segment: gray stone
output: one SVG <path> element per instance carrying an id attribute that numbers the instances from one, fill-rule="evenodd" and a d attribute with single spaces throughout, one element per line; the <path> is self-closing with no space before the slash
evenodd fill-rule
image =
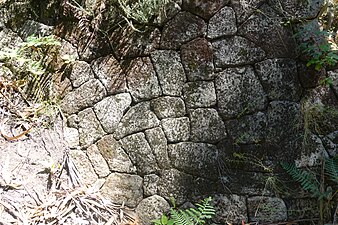
<path id="1" fill-rule="evenodd" d="M 143 58 L 138 58 L 131 61 L 127 69 L 126 68 L 128 86 L 134 101 L 138 102 L 142 100 L 148 100 L 159 96 L 162 94 L 158 79 L 156 73 L 152 64 L 149 57 L 141 57 Z"/>
<path id="2" fill-rule="evenodd" d="M 157 128 L 150 129 L 145 131 L 146 138 L 156 158 L 159 167 L 163 169 L 166 169 L 170 167 L 170 162 L 167 151 L 167 140 L 165 135 L 163 131 L 160 127 L 155 127 Z"/>
<path id="3" fill-rule="evenodd" d="M 187 12 L 179 12 L 173 19 L 166 23 L 163 29 L 161 41 L 160 46 L 165 49 L 177 49 L 183 44 L 197 37 L 204 36 L 206 33 L 207 28 L 206 24 L 203 19 L 199 18 L 199 17 Z"/>
<path id="4" fill-rule="evenodd" d="M 228 0 L 215 0 L 211 1 L 203 0 L 183 0 L 182 3 L 182 8 L 186 11 L 188 11 L 201 17 L 205 19 L 209 19 L 223 6 L 229 2 Z"/>
<path id="5" fill-rule="evenodd" d="M 145 197 L 146 196 L 156 195 L 157 193 L 157 186 L 159 179 L 160 179 L 158 175 L 152 174 L 148 174 L 150 175 L 145 175 L 144 177 L 143 188 Z"/>
<path id="6" fill-rule="evenodd" d="M 311 134 L 307 134 L 306 140 L 304 144 L 302 151 L 301 149 L 301 154 L 300 158 L 295 160 L 295 164 L 297 167 L 310 168 L 316 166 L 320 166 L 322 163 L 322 158 L 324 157 L 328 157 L 330 156 L 326 153 L 326 149 L 321 139 L 317 135 Z"/>
<path id="7" fill-rule="evenodd" d="M 135 207 L 142 201 L 143 197 L 143 193 L 142 189 L 143 181 L 141 177 L 136 175 L 113 173 L 107 177 L 106 181 L 100 191 L 104 197 L 108 199 L 117 204 L 123 204 L 129 207 Z"/>
<path id="8" fill-rule="evenodd" d="M 218 177 L 218 158 L 219 154 L 218 149 L 213 145 L 204 143 L 182 142 L 175 144 L 168 144 L 168 150 L 169 156 L 174 167 L 184 172 L 195 175 L 208 178 L 214 177 Z"/>
<path id="9" fill-rule="evenodd" d="M 78 129 L 79 119 L 78 115 L 76 114 L 71 114 L 73 115 L 69 115 L 67 118 L 67 126 L 71 128 L 75 128 Z"/>
<path id="10" fill-rule="evenodd" d="M 85 146 L 93 143 L 104 135 L 105 133 L 101 126 L 99 121 L 97 119 L 95 114 L 91 108 L 89 108 L 82 111 L 78 113 L 79 119 L 79 137 L 80 145 Z"/>
<path id="11" fill-rule="evenodd" d="M 233 35 L 237 32 L 236 21 L 235 13 L 233 9 L 230 7 L 224 7 L 219 11 L 209 20 L 208 29 L 208 35 L 207 33 L 208 38 L 217 38 L 217 37 Z"/>
<path id="12" fill-rule="evenodd" d="M 89 64 L 87 62 L 81 61 L 75 61 L 69 66 L 71 67 L 70 69 L 71 71 L 69 75 L 69 78 L 72 83 L 73 87 L 77 88 L 89 80 L 94 78 L 94 75 Z"/>
<path id="13" fill-rule="evenodd" d="M 77 148 L 79 145 L 79 133 L 78 129 L 75 128 L 65 127 L 63 131 L 64 133 L 64 138 L 66 142 L 67 143 L 69 148 Z"/>
<path id="14" fill-rule="evenodd" d="M 296 52 L 297 46 L 293 36 L 292 29 L 282 24 L 284 23 L 283 18 L 281 17 L 268 6 L 264 4 L 262 7 L 246 20 L 238 29 L 238 33 L 242 36 L 255 43 L 263 49 L 269 58 L 274 57 L 278 57 L 283 58 L 285 57 L 292 58 L 296 57 Z"/>
<path id="15" fill-rule="evenodd" d="M 11 49 L 19 46 L 16 46 L 23 41 L 22 40 L 16 33 L 15 34 L 12 30 L 5 28 L 2 29 L 0 29 L 0 49 L 5 52 L 6 48 L 9 48 Z"/>
<path id="16" fill-rule="evenodd" d="M 216 143 L 222 139 L 226 138 L 227 136 L 226 132 L 226 128 L 222 120 L 215 109 L 205 109 L 199 108 L 201 109 L 190 110 L 191 128 L 191 140 L 194 141 L 199 142 Z"/>
<path id="17" fill-rule="evenodd" d="M 265 56 L 265 52 L 261 48 L 257 46 L 252 42 L 242 37 L 238 36 L 228 38 L 217 40 L 212 43 L 214 51 L 214 59 L 216 67 L 222 67 L 235 66 L 249 64 L 257 62 L 262 60 Z"/>
<path id="18" fill-rule="evenodd" d="M 105 88 L 103 86 L 98 80 L 92 79 L 82 85 L 68 94 L 64 97 L 61 103 L 61 107 L 64 112 L 68 114 L 72 114 L 76 113 L 85 108 L 93 106 L 96 102 L 100 101 L 106 94 Z"/>
<path id="19" fill-rule="evenodd" d="M 175 97 L 165 96 L 163 97 L 157 98 L 151 101 L 151 105 L 155 113 L 159 119 L 161 119 L 171 117 L 181 117 L 185 115 L 186 113 L 185 104 L 183 100 L 179 97 Z"/>
<path id="20" fill-rule="evenodd" d="M 206 107 L 210 107 L 216 105 L 216 98 L 215 87 L 213 82 L 198 81 L 198 82 L 187 82 L 183 88 L 183 96 L 187 107 L 191 108 Z"/>
<path id="21" fill-rule="evenodd" d="M 61 59 L 71 62 L 71 61 L 78 60 L 79 58 L 77 51 L 77 49 L 69 42 L 63 39 L 60 42 L 61 44 L 59 48 L 59 55 Z"/>
<path id="22" fill-rule="evenodd" d="M 132 101 L 131 97 L 129 93 L 121 93 L 123 94 L 119 94 L 112 96 L 110 96 L 105 98 L 94 106 L 94 110 L 105 132 L 109 133 L 113 133 L 117 127 L 123 115 L 127 109 L 130 105 Z"/>
<path id="23" fill-rule="evenodd" d="M 118 142 L 114 139 L 113 135 L 107 135 L 100 139 L 96 144 L 100 153 L 103 157 L 107 163 L 111 171 L 115 172 L 128 173 L 132 173 L 136 172 L 136 168 L 135 168 L 126 152 L 124 151 Z"/>
<path id="24" fill-rule="evenodd" d="M 213 61 L 213 56 L 212 45 L 204 38 L 197 38 L 186 44 L 182 45 L 181 49 L 181 53 L 182 63 L 186 73 L 189 81 L 204 80 L 210 80 L 214 78 L 214 74 L 213 72 L 214 68 Z"/>
<path id="25" fill-rule="evenodd" d="M 122 119 L 121 120 L 118 126 L 114 135 L 117 139 L 119 139 L 127 135 L 141 131 L 158 126 L 160 123 L 156 116 L 150 109 L 150 103 L 148 102 L 142 102 L 138 104 L 129 109 Z"/>
<path id="26" fill-rule="evenodd" d="M 24 24 L 22 25 L 18 31 L 19 35 L 23 38 L 21 39 L 25 39 L 30 36 L 41 37 L 45 36 L 52 35 L 53 31 L 53 26 L 49 26 L 32 20 L 26 20 Z"/>
<path id="27" fill-rule="evenodd" d="M 283 59 L 269 59 L 256 64 L 255 63 L 255 68 L 263 86 L 264 90 L 266 91 L 267 95 L 270 100 L 284 100 L 297 101 L 300 99 L 302 92 L 301 86 L 298 80 L 297 66 L 295 60 Z"/>
<path id="28" fill-rule="evenodd" d="M 259 9 L 259 8 L 265 0 L 231 0 L 231 4 L 236 14 L 236 17 L 239 24 L 243 23 L 244 21 L 248 19 L 248 17 Z"/>
<path id="29" fill-rule="evenodd" d="M 305 198 L 299 199 L 289 199 L 285 200 L 286 205 L 287 203 L 288 215 L 288 220 L 296 220 L 312 218 L 319 218 L 319 212 L 320 212 L 317 199 L 313 198 Z"/>
<path id="30" fill-rule="evenodd" d="M 266 114 L 262 112 L 258 112 L 258 113 L 251 115 L 244 116 L 236 119 L 227 121 L 226 123 L 229 133 L 232 137 L 235 142 L 239 144 L 254 144 L 262 142 L 265 138 L 267 133 L 267 118 Z"/>
<path id="31" fill-rule="evenodd" d="M 332 85 L 330 85 L 337 96 L 338 96 L 338 70 L 333 70 L 335 71 L 328 71 L 329 78 L 332 80 Z"/>
<path id="32" fill-rule="evenodd" d="M 279 198 L 273 197 L 268 197 L 257 196 L 253 197 L 249 197 L 248 200 L 248 207 L 249 217 L 250 221 L 258 221 L 262 223 L 269 222 L 287 221 L 287 209 L 285 204 L 283 200 Z"/>
<path id="33" fill-rule="evenodd" d="M 213 196 L 212 206 L 213 204 L 216 211 L 215 217 L 214 215 L 213 221 L 218 224 L 224 224 L 228 223 L 235 224 L 239 224 L 243 221 L 241 220 L 248 221 L 246 205 L 246 201 L 245 197 L 236 195 L 225 195 L 219 194 L 221 195 L 217 195 Z"/>
<path id="34" fill-rule="evenodd" d="M 152 221 L 161 217 L 163 213 L 168 212 L 170 208 L 169 204 L 165 199 L 160 196 L 156 195 L 143 199 L 136 208 L 136 212 L 139 218 L 142 225 L 146 225 L 153 224 L 153 222 Z"/>
<path id="35" fill-rule="evenodd" d="M 178 118 L 169 118 L 161 120 L 162 127 L 165 134 L 167 138 L 168 142 L 173 142 L 186 141 L 189 139 L 190 133 L 190 127 L 189 118 L 187 117 L 182 117 Z"/>
<path id="36" fill-rule="evenodd" d="M 94 144 L 88 147 L 86 152 L 91 163 L 95 171 L 99 178 L 105 177 L 110 174 L 109 168 L 107 163 L 101 154 L 99 148 Z"/>
<path id="37" fill-rule="evenodd" d="M 70 151 L 69 152 L 69 156 L 70 158 L 73 162 L 76 168 L 79 173 L 80 178 L 82 183 L 89 186 L 95 183 L 98 178 L 92 166 L 92 165 L 87 156 L 82 150 L 72 150 Z"/>
<path id="38" fill-rule="evenodd" d="M 138 174 L 143 174 L 141 175 L 150 174 L 156 172 L 159 170 L 157 163 L 156 158 L 143 133 L 135 133 L 137 134 L 130 135 L 126 137 L 125 137 L 120 141 L 123 148 L 124 148 L 131 159 L 133 163 L 136 167 L 138 171 Z"/>
<path id="39" fill-rule="evenodd" d="M 177 52 L 169 50 L 160 50 L 155 52 L 151 55 L 156 71 L 157 72 L 162 89 L 164 95 L 168 95 L 181 96 L 181 91 L 183 86 L 186 81 L 186 78 L 183 67 L 181 63 L 180 56 Z"/>
<path id="40" fill-rule="evenodd" d="M 102 83 L 106 89 L 108 94 L 113 94 L 117 93 L 122 92 L 127 89 L 126 88 L 126 75 L 124 74 L 119 62 L 112 56 L 105 56 L 107 57 L 103 57 L 93 60 L 92 63 L 92 67 L 93 71 Z"/>
<path id="41" fill-rule="evenodd" d="M 235 68 L 227 69 L 217 75 L 215 82 L 219 111 L 222 117 L 228 118 L 250 113 L 260 110 L 264 109 L 266 107 L 267 101 L 266 95 L 263 90 L 263 88 L 259 81 L 255 76 L 254 71 L 252 67 L 245 67 L 241 68 Z"/>
<path id="42" fill-rule="evenodd" d="M 322 141 L 325 147 L 325 149 L 329 157 L 333 157 L 337 155 L 338 153 L 338 143 L 337 145 L 338 137 L 338 131 L 336 131 L 322 138 Z"/>

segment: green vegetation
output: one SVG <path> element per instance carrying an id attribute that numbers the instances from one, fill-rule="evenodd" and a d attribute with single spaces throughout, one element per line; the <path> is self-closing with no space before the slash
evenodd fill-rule
<path id="1" fill-rule="evenodd" d="M 207 219 L 211 219 L 215 214 L 215 211 L 213 207 L 210 203 L 212 199 L 209 197 L 196 204 L 196 208 L 190 208 L 182 210 L 183 209 L 176 210 L 175 207 L 170 209 L 170 215 L 169 217 L 164 214 L 158 219 L 153 221 L 154 225 L 198 225 L 205 224 Z"/>

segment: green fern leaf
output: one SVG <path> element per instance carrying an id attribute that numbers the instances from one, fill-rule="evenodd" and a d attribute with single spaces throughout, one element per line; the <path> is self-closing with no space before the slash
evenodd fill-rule
<path id="1" fill-rule="evenodd" d="M 338 183 L 338 156 L 337 156 L 333 158 L 326 158 L 325 161 L 325 173 L 329 178 L 331 180 L 336 183 Z"/>

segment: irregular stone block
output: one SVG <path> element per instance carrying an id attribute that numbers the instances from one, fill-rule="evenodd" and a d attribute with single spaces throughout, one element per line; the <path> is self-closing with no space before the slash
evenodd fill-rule
<path id="1" fill-rule="evenodd" d="M 18 47 L 18 44 L 22 42 L 22 39 L 15 33 L 11 30 L 6 28 L 4 28 L 0 30 L 0 49 L 5 50 L 5 48 L 13 48 Z"/>
<path id="2" fill-rule="evenodd" d="M 242 1 L 235 0 L 231 0 L 231 4 L 236 14 L 236 17 L 239 24 L 243 23 L 250 16 L 259 9 L 259 7 L 266 1 L 264 0 L 240 0 Z"/>
<path id="3" fill-rule="evenodd" d="M 206 107 L 210 107 L 216 105 L 216 94 L 214 84 L 213 82 L 208 82 L 201 81 L 197 82 L 190 82 L 186 83 L 183 89 L 183 96 L 187 107 L 191 108 Z"/>
<path id="4" fill-rule="evenodd" d="M 87 151 L 86 151 L 90 161 L 93 166 L 94 169 L 99 178 L 105 177 L 110 174 L 109 168 L 107 163 L 101 154 L 98 148 L 95 144 L 88 146 Z"/>
<path id="5" fill-rule="evenodd" d="M 114 139 L 113 135 L 107 135 L 100 139 L 96 144 L 100 153 L 106 161 L 111 171 L 125 173 L 132 173 L 136 172 L 136 168 L 135 168 L 126 152 L 122 149 L 119 143 Z"/>
<path id="6" fill-rule="evenodd" d="M 288 27 L 283 25 L 283 18 L 281 17 L 273 10 L 267 5 L 263 5 L 257 13 L 257 11 L 244 22 L 238 29 L 238 33 L 242 36 L 255 43 L 263 49 L 269 58 L 274 57 L 282 57 L 293 58 L 297 57 L 296 52 L 297 46 L 293 36 L 292 30 Z"/>
<path id="7" fill-rule="evenodd" d="M 212 43 L 214 51 L 214 60 L 216 67 L 222 67 L 235 66 L 249 64 L 257 62 L 262 60 L 265 56 L 265 52 L 261 48 L 257 46 L 252 42 L 242 37 L 238 36 L 228 38 L 217 40 Z"/>
<path id="8" fill-rule="evenodd" d="M 267 132 L 267 118 L 266 114 L 262 112 L 258 112 L 258 113 L 251 115 L 244 116 L 236 119 L 227 121 L 226 123 L 229 133 L 235 141 L 236 143 L 241 144 L 259 143 L 263 141 L 265 139 Z"/>
<path id="9" fill-rule="evenodd" d="M 148 143 L 143 133 L 137 133 L 126 137 L 122 139 L 121 140 L 120 142 L 122 146 L 126 151 L 131 159 L 133 163 L 136 167 L 138 171 L 138 173 L 143 175 L 153 173 L 158 171 L 159 170 L 156 159 L 151 148 Z"/>
<path id="10" fill-rule="evenodd" d="M 142 201 L 143 197 L 142 185 L 143 181 L 141 177 L 136 175 L 113 173 L 107 177 L 106 181 L 100 191 L 103 196 L 108 199 L 117 204 L 123 204 L 129 207 L 135 207 Z"/>
<path id="11" fill-rule="evenodd" d="M 143 188 L 145 197 L 146 196 L 156 195 L 157 193 L 157 185 L 160 178 L 158 175 L 152 174 L 148 174 L 150 175 L 145 175 L 144 177 Z"/>
<path id="12" fill-rule="evenodd" d="M 332 85 L 330 85 L 334 92 L 335 92 L 336 96 L 338 96 L 338 70 L 333 70 L 335 71 L 328 71 L 329 79 L 330 77 L 332 81 Z"/>
<path id="13" fill-rule="evenodd" d="M 197 38 L 186 44 L 182 45 L 181 49 L 181 53 L 182 63 L 186 73 L 189 81 L 204 80 L 210 80 L 214 78 L 214 74 L 213 72 L 214 68 L 213 61 L 213 55 L 212 46 L 206 39 L 202 38 Z"/>
<path id="14" fill-rule="evenodd" d="M 213 177 L 218 177 L 218 155 L 219 157 L 218 149 L 213 145 L 204 143 L 182 142 L 175 144 L 168 144 L 168 150 L 169 156 L 174 167 L 184 172 L 202 177 L 210 178 Z"/>
<path id="15" fill-rule="evenodd" d="M 71 150 L 70 152 L 69 150 L 69 155 L 79 173 L 81 180 L 85 185 L 89 185 L 89 186 L 95 183 L 98 178 L 93 168 L 91 163 L 87 157 L 87 155 L 81 150 Z"/>
<path id="16" fill-rule="evenodd" d="M 165 49 L 178 49 L 182 44 L 191 40 L 197 37 L 204 36 L 206 33 L 207 28 L 206 24 L 203 19 L 199 18 L 199 17 L 187 12 L 179 12 L 173 19 L 166 23 L 163 29 L 161 41 L 160 46 Z"/>
<path id="17" fill-rule="evenodd" d="M 173 142 L 186 141 L 189 139 L 190 133 L 190 127 L 189 118 L 187 117 L 182 117 L 180 118 L 169 118 L 161 120 L 162 127 L 165 134 L 169 142 Z"/>
<path id="18" fill-rule="evenodd" d="M 285 202 L 287 206 L 288 212 L 288 220 L 295 220 L 304 219 L 319 218 L 319 213 L 320 211 L 318 205 L 317 199 L 286 199 Z"/>
<path id="19" fill-rule="evenodd" d="M 80 86 L 91 79 L 95 78 L 94 77 L 94 75 L 89 64 L 87 62 L 81 61 L 75 61 L 75 62 L 71 64 L 69 69 L 70 69 L 69 79 L 70 79 L 73 86 L 74 87 L 76 88 Z"/>
<path id="20" fill-rule="evenodd" d="M 201 17 L 208 20 L 211 17 L 223 6 L 229 2 L 229 0 L 215 0 L 211 1 L 203 0 L 183 0 L 182 3 L 182 8 L 186 11 L 188 11 Z"/>
<path id="21" fill-rule="evenodd" d="M 152 64 L 149 57 L 142 57 L 131 61 L 127 69 L 126 68 L 128 86 L 131 94 L 134 100 L 134 101 L 138 102 L 142 100 L 146 100 L 154 98 L 159 96 L 162 94 L 158 79 L 156 73 Z"/>
<path id="22" fill-rule="evenodd" d="M 28 37 L 33 35 L 37 37 L 42 37 L 50 35 L 52 35 L 54 27 L 53 26 L 49 26 L 42 23 L 37 22 L 32 20 L 26 20 L 23 25 L 22 25 L 18 31 L 18 32 L 21 37 L 21 38 L 25 40 Z"/>
<path id="23" fill-rule="evenodd" d="M 158 126 L 160 123 L 156 116 L 150 109 L 150 103 L 148 102 L 142 102 L 138 104 L 129 109 L 125 115 L 124 115 L 119 124 L 114 135 L 117 139 L 120 139 L 125 136 L 134 133 L 141 131 Z"/>
<path id="24" fill-rule="evenodd" d="M 136 209 L 136 212 L 140 220 L 141 224 L 150 224 L 154 223 L 152 221 L 156 219 L 161 218 L 162 214 L 169 211 L 170 207 L 169 203 L 163 198 L 162 197 L 157 195 L 154 195 L 149 197 L 142 200 L 139 204 Z"/>
<path id="25" fill-rule="evenodd" d="M 217 38 L 217 37 L 233 35 L 237 32 L 236 21 L 235 13 L 233 9 L 230 7 L 224 7 L 219 11 L 209 20 L 208 29 L 208 35 L 207 33 L 208 38 Z"/>
<path id="26" fill-rule="evenodd" d="M 151 106 L 153 109 L 157 117 L 160 119 L 171 117 L 181 117 L 185 115 L 186 114 L 185 105 L 184 101 L 179 97 L 175 97 L 165 96 L 163 97 L 157 98 L 151 101 Z"/>
<path id="27" fill-rule="evenodd" d="M 94 106 L 94 110 L 105 132 L 109 133 L 113 133 L 116 129 L 123 115 L 127 109 L 130 105 L 132 101 L 131 97 L 129 93 L 121 93 L 123 94 L 119 94 L 112 96 L 110 96 L 105 98 Z"/>
<path id="28" fill-rule="evenodd" d="M 301 86 L 298 80 L 297 66 L 295 60 L 283 59 L 269 59 L 256 64 L 255 63 L 255 68 L 259 76 L 264 89 L 266 92 L 270 100 L 284 100 L 297 101 L 300 99 L 302 92 Z"/>
<path id="29" fill-rule="evenodd" d="M 67 143 L 69 148 L 77 148 L 79 145 L 79 133 L 78 129 L 74 128 L 65 127 L 63 130 L 64 133 L 63 134 L 64 138 Z"/>
<path id="30" fill-rule="evenodd" d="M 119 62 L 112 56 L 110 55 L 108 56 L 99 58 L 92 61 L 92 67 L 93 71 L 105 87 L 108 93 L 109 94 L 113 94 L 117 93 L 122 92 L 126 89 L 126 75 L 124 74 Z"/>
<path id="31" fill-rule="evenodd" d="M 216 212 L 216 213 L 213 219 L 214 222 L 220 224 L 224 224 L 228 223 L 235 224 L 239 224 L 243 221 L 241 220 L 248 221 L 246 205 L 246 201 L 245 197 L 236 195 L 225 195 L 219 194 L 221 195 L 217 195 L 213 196 L 212 206 L 213 204 Z"/>
<path id="32" fill-rule="evenodd" d="M 163 131 L 160 127 L 155 127 L 157 128 L 150 129 L 145 131 L 146 138 L 149 143 L 150 147 L 151 147 L 156 158 L 157 164 L 158 162 L 159 167 L 165 169 L 170 167 L 170 162 L 167 151 L 167 140 L 165 135 Z"/>
<path id="33" fill-rule="evenodd" d="M 190 110 L 191 128 L 191 140 L 194 141 L 199 142 L 216 143 L 222 139 L 226 138 L 227 136 L 226 132 L 226 128 L 222 120 L 215 109 L 205 109 L 199 108 L 201 109 Z"/>
<path id="34" fill-rule="evenodd" d="M 91 108 L 89 108 L 82 111 L 78 113 L 79 119 L 79 137 L 80 145 L 85 146 L 93 143 L 104 135 L 105 135 L 105 133 L 101 126 L 99 121 L 97 119 L 95 114 Z"/>
<path id="35" fill-rule="evenodd" d="M 94 104 L 102 99 L 106 95 L 106 91 L 104 87 L 98 80 L 94 79 L 92 79 L 82 85 L 68 94 L 64 97 L 61 103 L 61 107 L 64 112 L 68 114 L 73 114 L 78 112 L 81 110 L 94 105 Z"/>
<path id="36" fill-rule="evenodd" d="M 259 81 L 255 76 L 254 71 L 252 67 L 244 67 L 242 68 L 233 68 L 227 69 L 217 75 L 215 82 L 218 105 L 220 114 L 225 118 L 228 118 L 240 115 L 251 113 L 265 108 L 267 103 L 267 99 L 262 86 Z"/>
<path id="37" fill-rule="evenodd" d="M 186 78 L 183 67 L 181 63 L 180 57 L 178 53 L 174 51 L 168 50 L 160 50 L 155 52 L 151 55 L 156 71 L 157 72 L 162 89 L 164 95 L 168 95 L 181 96 L 181 91 L 183 86 L 186 81 Z"/>
<path id="38" fill-rule="evenodd" d="M 283 200 L 279 198 L 272 197 L 254 196 L 256 197 L 252 197 L 248 198 L 248 205 L 249 217 L 250 221 L 259 221 L 263 223 L 270 222 L 286 221 L 287 219 L 287 209 L 285 204 Z"/>

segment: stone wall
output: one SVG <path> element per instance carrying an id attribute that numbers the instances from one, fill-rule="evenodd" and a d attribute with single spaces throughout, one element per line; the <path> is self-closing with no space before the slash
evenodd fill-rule
<path id="1" fill-rule="evenodd" d="M 136 208 L 141 220 L 146 224 L 169 208 L 169 201 L 172 196 L 178 205 L 196 201 L 207 196 L 213 196 L 217 210 L 216 223 L 250 221 L 271 222 L 307 218 L 314 212 L 303 205 L 314 206 L 304 193 L 295 195 L 279 192 L 268 182 L 280 175 L 285 178 L 278 162 L 296 161 L 301 166 L 315 166 L 322 151 L 332 156 L 336 154 L 338 141 L 337 123 L 328 124 L 320 134 L 311 133 L 305 150 L 304 143 L 306 105 L 317 103 L 324 104 L 337 109 L 337 72 L 329 72 L 335 83 L 330 87 L 316 85 L 314 81 L 320 74 L 307 69 L 297 53 L 297 45 L 292 35 L 292 27 L 283 25 L 287 20 L 297 18 L 315 20 L 322 2 L 313 0 L 309 6 L 305 2 L 269 0 L 239 1 L 217 0 L 212 1 L 184 0 L 176 2 L 168 12 L 166 20 L 158 21 L 140 34 L 127 26 L 117 27 L 103 35 L 85 36 L 78 20 L 71 25 L 47 21 L 55 34 L 63 37 L 63 53 L 73 55 L 76 59 L 65 71 L 56 91 L 62 92 L 62 108 L 67 117 L 66 139 L 71 149 L 70 154 L 86 183 L 101 185 L 101 193 L 114 202 Z M 35 23 L 40 31 L 43 24 L 31 21 L 24 24 Z M 3 27 L 1 33 L 8 29 Z"/>

